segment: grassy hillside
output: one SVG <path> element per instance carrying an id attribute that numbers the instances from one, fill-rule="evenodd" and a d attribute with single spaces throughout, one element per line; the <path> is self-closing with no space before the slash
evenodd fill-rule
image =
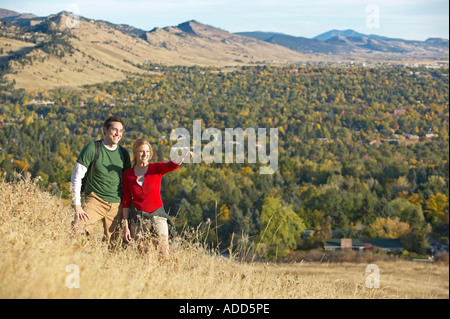
<path id="1" fill-rule="evenodd" d="M 406 262 L 379 262 L 380 274 L 380 288 L 366 288 L 366 264 L 295 263 L 291 264 L 244 263 L 218 256 L 189 241 L 179 240 L 171 245 L 172 258 L 167 264 L 157 260 L 150 266 L 145 265 L 143 257 L 132 247 L 110 253 L 99 237 L 100 231 L 89 240 L 73 238 L 70 232 L 70 224 L 73 212 L 68 203 L 39 189 L 33 181 L 23 179 L 14 183 L 0 183 L 0 227 L 3 243 L 0 247 L 0 298 L 220 298 L 293 298 L 311 298 L 320 299 L 343 298 L 449 298 L 449 268 L 443 265 Z M 66 282 L 73 271 L 67 267 L 73 264 L 80 268 L 80 288 L 67 288 Z"/>
<path id="2" fill-rule="evenodd" d="M 6 80 L 15 81 L 16 87 L 32 89 L 62 87 L 78 87 L 84 85 L 124 79 L 130 75 L 147 74 L 135 66 L 148 62 L 170 65 L 232 66 L 265 62 L 280 64 L 296 61 L 306 61 L 310 59 L 304 55 L 281 46 L 237 35 L 193 21 L 187 22 L 179 27 L 169 27 L 146 32 L 137 29 L 129 30 L 123 27 L 106 22 L 87 19 L 81 17 L 75 27 L 68 28 L 66 22 L 70 16 L 65 11 L 57 15 L 47 17 L 35 27 L 27 29 L 0 24 L 0 48 L 14 41 L 14 47 L 21 48 L 27 46 L 33 47 L 33 43 L 10 39 L 13 38 L 36 38 L 36 42 L 58 49 L 50 52 L 38 45 L 35 49 L 24 55 L 25 61 L 12 60 Z M 65 41 L 63 46 L 54 45 L 59 41 Z M 190 32 L 185 32 L 183 26 L 187 26 Z M 143 33 L 139 37 L 132 31 Z"/>

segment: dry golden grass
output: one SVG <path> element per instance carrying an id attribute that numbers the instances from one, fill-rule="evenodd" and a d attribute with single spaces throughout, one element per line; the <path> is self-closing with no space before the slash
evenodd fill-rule
<path id="1" fill-rule="evenodd" d="M 7 38 L 0 36 L 0 48 L 2 48 L 4 53 L 0 53 L 0 57 L 3 56 L 7 56 L 11 54 L 11 52 L 22 50 L 27 48 L 31 48 L 35 46 L 35 44 L 18 40 L 14 39 Z"/>
<path id="2" fill-rule="evenodd" d="M 0 298 L 172 298 L 213 299 L 248 298 L 254 299 L 305 298 L 325 299 L 340 298 L 449 298 L 449 269 L 445 266 L 408 262 L 381 262 L 377 264 L 380 270 L 380 288 L 366 288 L 366 264 L 293 263 L 289 264 L 246 263 L 221 257 L 202 248 L 195 244 L 181 240 L 172 243 L 171 248 L 172 259 L 166 263 L 156 258 L 150 266 L 146 265 L 143 256 L 132 246 L 112 252 L 107 249 L 106 244 L 101 241 L 100 236 L 94 236 L 88 240 L 73 237 L 70 230 L 73 213 L 69 203 L 42 191 L 30 180 L 21 180 L 15 183 L 0 182 L 0 231 L 2 235 L 2 244 L 0 250 Z M 79 288 L 67 288 L 66 281 L 74 272 L 65 272 L 71 263 L 79 267 Z"/>

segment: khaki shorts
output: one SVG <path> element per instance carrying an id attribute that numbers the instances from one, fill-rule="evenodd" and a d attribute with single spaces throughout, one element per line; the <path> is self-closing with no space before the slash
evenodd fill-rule
<path id="1" fill-rule="evenodd" d="M 147 236 L 156 237 L 169 236 L 169 232 L 168 227 L 167 218 L 159 216 L 155 216 L 144 212 L 132 212 L 130 218 L 130 225 L 135 227 L 136 231 L 136 236 L 141 238 Z"/>
<path id="2" fill-rule="evenodd" d="M 85 202 L 83 205 L 83 209 L 89 216 L 89 220 L 85 223 L 77 219 L 74 221 L 74 225 L 81 223 L 83 223 L 88 233 L 92 232 L 94 224 L 100 220 L 103 220 L 104 232 L 106 238 L 109 242 L 113 236 L 113 234 L 117 233 L 120 225 L 122 213 L 121 212 L 121 207 L 120 203 L 107 202 L 103 200 L 95 194 L 92 193 L 85 197 Z"/>
<path id="3" fill-rule="evenodd" d="M 144 224 L 142 228 L 142 231 L 150 232 L 154 237 L 160 237 L 164 236 L 168 237 L 169 233 L 168 232 L 168 228 L 167 219 L 163 217 L 158 216 L 154 216 L 153 218 L 153 222 L 148 219 L 144 220 Z M 137 232 L 138 237 L 139 236 L 139 232 Z"/>

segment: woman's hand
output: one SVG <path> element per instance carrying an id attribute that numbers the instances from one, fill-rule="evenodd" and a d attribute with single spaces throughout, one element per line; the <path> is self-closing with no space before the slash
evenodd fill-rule
<path id="1" fill-rule="evenodd" d="M 124 228 L 124 240 L 128 243 L 130 243 L 131 239 L 131 233 L 129 228 L 128 225 L 125 225 Z"/>
<path id="2" fill-rule="evenodd" d="M 183 155 L 184 159 L 191 158 L 191 160 L 194 156 L 194 153 L 193 152 L 188 150 L 189 151 L 185 151 L 187 152 Z"/>
<path id="3" fill-rule="evenodd" d="M 191 151 L 187 150 L 184 154 L 175 159 L 174 162 L 179 165 L 183 163 L 184 160 L 188 158 L 192 158 L 194 157 L 194 153 Z"/>

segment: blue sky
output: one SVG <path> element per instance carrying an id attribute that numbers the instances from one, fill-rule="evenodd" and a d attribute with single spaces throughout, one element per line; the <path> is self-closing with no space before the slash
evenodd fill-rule
<path id="1" fill-rule="evenodd" d="M 44 16 L 66 10 L 88 18 L 126 24 L 146 30 L 150 30 L 156 27 L 174 26 L 186 21 L 194 19 L 202 23 L 214 26 L 230 32 L 253 31 L 272 31 L 311 38 L 324 32 L 334 29 L 344 30 L 349 29 L 368 34 L 375 34 L 412 40 L 424 40 L 430 37 L 449 38 L 449 0 L 278 0 L 136 0 L 124 1 L 120 0 L 108 1 L 104 0 L 94 1 L 79 0 L 59 1 L 0 0 L 0 8 Z"/>

